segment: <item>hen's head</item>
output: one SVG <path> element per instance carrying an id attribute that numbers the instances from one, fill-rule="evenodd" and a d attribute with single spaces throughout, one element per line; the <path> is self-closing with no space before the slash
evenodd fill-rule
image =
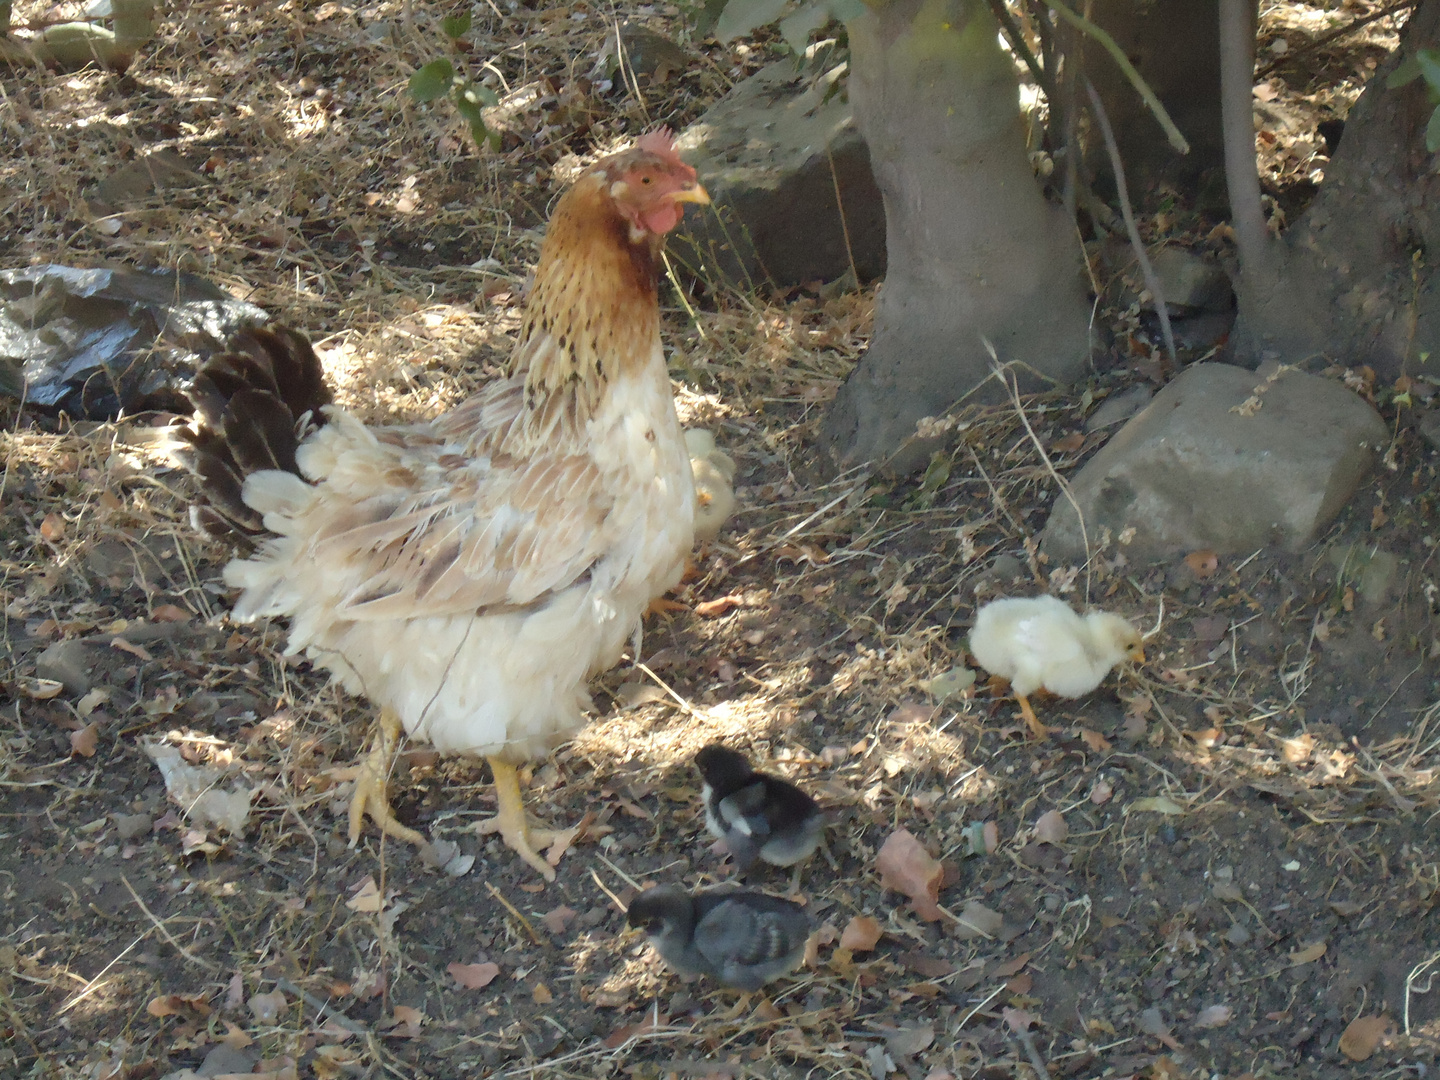
<path id="1" fill-rule="evenodd" d="M 632 241 L 638 242 L 647 234 L 660 236 L 674 228 L 680 221 L 685 203 L 709 204 L 707 191 L 698 183 L 696 171 L 680 159 L 673 146 L 673 135 L 668 129 L 660 128 L 642 135 L 632 148 L 602 160 L 591 171 L 604 179 L 606 192 L 621 216 L 630 226 Z"/>

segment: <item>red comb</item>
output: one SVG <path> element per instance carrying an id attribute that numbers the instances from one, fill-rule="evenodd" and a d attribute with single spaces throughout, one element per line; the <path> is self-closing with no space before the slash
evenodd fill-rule
<path id="1" fill-rule="evenodd" d="M 669 158 L 678 158 L 673 146 L 674 134 L 671 129 L 665 126 L 661 126 L 644 133 L 637 139 L 635 144 L 636 148 Z"/>

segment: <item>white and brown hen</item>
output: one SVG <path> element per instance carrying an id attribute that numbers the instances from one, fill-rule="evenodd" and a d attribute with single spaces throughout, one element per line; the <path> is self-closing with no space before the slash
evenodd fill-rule
<path id="1" fill-rule="evenodd" d="M 297 447 L 282 438 L 303 412 L 329 400 L 296 372 L 319 371 L 307 341 L 292 332 L 251 331 L 239 356 L 220 357 L 197 380 L 197 418 L 187 457 L 215 504 L 207 517 L 245 518 L 269 532 L 251 557 L 230 562 L 224 580 L 243 591 L 233 608 L 236 618 L 289 617 L 289 654 L 304 653 L 380 707 L 379 739 L 361 768 L 350 810 L 350 838 L 357 840 L 367 812 L 385 833 L 423 845 L 425 837 L 394 820 L 385 782 L 401 730 L 446 752 L 487 757 L 496 778 L 498 814 L 484 824 L 549 881 L 555 872 L 538 851 L 552 835 L 529 826 L 521 800 L 516 766 L 544 755 L 582 726 L 590 702 L 586 680 L 616 663 L 648 603 L 676 583 L 693 541 L 694 485 L 660 341 L 657 287 L 663 235 L 678 224 L 686 202 L 709 202 L 693 170 L 677 157 L 668 132 L 656 131 L 589 168 L 560 199 L 548 228 L 509 372 L 452 411 L 424 424 L 369 426 L 339 408 L 327 407 Z M 308 388 L 310 396 L 285 404 L 286 382 Z"/>

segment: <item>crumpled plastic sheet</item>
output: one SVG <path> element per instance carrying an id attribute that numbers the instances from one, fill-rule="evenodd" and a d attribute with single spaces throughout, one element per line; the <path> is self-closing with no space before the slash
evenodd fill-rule
<path id="1" fill-rule="evenodd" d="M 154 408 L 189 413 L 181 393 L 202 359 L 220 348 L 226 339 L 241 327 L 266 323 L 269 316 L 257 306 L 236 299 L 202 277 L 188 273 L 99 268 L 88 269 L 49 264 L 0 272 L 0 392 L 77 418 L 105 420 Z"/>

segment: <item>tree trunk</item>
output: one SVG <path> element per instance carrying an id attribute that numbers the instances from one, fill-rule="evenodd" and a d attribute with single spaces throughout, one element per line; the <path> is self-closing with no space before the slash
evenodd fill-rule
<path id="1" fill-rule="evenodd" d="M 1106 0 L 1094 6 L 1093 20 L 1112 35 L 1190 144 L 1190 153 L 1180 156 L 1169 144 L 1158 122 L 1111 57 L 1095 42 L 1068 35 L 1084 49 L 1084 67 L 1101 96 L 1115 132 L 1129 187 L 1137 209 L 1151 209 L 1170 196 L 1165 187 L 1196 194 L 1201 207 L 1224 213 L 1226 205 L 1222 174 L 1223 152 L 1217 0 Z M 1109 161 L 1101 139 L 1091 138 L 1085 151 L 1091 173 L 1105 179 L 1108 192 L 1115 190 Z"/>
<path id="2" fill-rule="evenodd" d="M 920 418 L 939 415 L 989 375 L 989 342 L 1002 361 L 1019 360 L 1050 378 L 1066 382 L 1081 372 L 1090 350 L 1079 243 L 1061 211 L 1045 203 L 1028 163 L 1011 60 L 998 46 L 996 25 L 984 0 L 877 0 L 875 7 L 849 25 L 852 54 L 850 93 L 858 125 L 868 144 L 886 212 L 888 272 L 880 292 L 871 347 L 844 386 L 825 421 L 824 437 L 841 466 L 881 460 L 901 474 L 923 464 L 929 448 L 908 439 Z"/>
<path id="3" fill-rule="evenodd" d="M 1269 355 L 1293 364 L 1324 355 L 1352 367 L 1367 363 L 1387 382 L 1404 372 L 1418 373 L 1424 356 L 1440 345 L 1440 283 L 1426 253 L 1440 251 L 1440 177 L 1435 156 L 1425 150 L 1425 130 L 1433 109 L 1422 79 L 1393 90 L 1386 87 L 1386 78 L 1405 56 L 1440 45 L 1440 0 L 1424 0 L 1403 31 L 1401 48 L 1377 71 L 1347 119 L 1345 131 L 1317 197 L 1280 246 L 1277 275 L 1242 298 L 1235 336 L 1236 359 L 1254 364 Z"/>

